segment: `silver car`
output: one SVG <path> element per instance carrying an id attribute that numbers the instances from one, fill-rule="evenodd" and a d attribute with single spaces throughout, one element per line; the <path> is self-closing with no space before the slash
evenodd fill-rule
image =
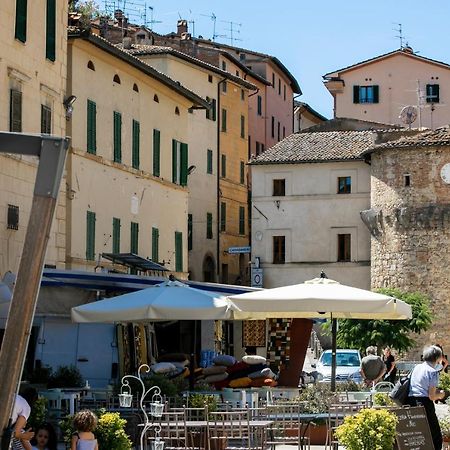
<path id="1" fill-rule="evenodd" d="M 336 381 L 348 381 L 361 382 L 362 380 L 359 370 L 360 370 L 361 360 L 361 356 L 358 350 L 350 349 L 338 349 L 336 352 Z M 331 382 L 331 368 L 332 354 L 331 350 L 325 350 L 321 355 L 316 365 L 317 377 L 317 381 L 324 382 Z"/>

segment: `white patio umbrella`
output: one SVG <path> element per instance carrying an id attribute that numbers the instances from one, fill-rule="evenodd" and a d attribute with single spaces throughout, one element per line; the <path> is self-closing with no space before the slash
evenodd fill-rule
<path id="1" fill-rule="evenodd" d="M 132 322 L 175 320 L 225 320 L 232 317 L 232 313 L 229 307 L 230 302 L 224 297 L 208 291 L 196 289 L 177 281 L 168 281 L 145 289 L 72 308 L 71 314 L 73 322 L 95 322 L 99 323 Z"/>

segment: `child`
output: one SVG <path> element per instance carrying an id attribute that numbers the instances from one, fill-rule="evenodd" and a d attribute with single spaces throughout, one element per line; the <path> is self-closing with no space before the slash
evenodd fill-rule
<path id="1" fill-rule="evenodd" d="M 11 448 L 14 450 L 33 450 L 29 441 L 35 435 L 30 429 L 25 431 L 26 423 L 30 415 L 32 406 L 37 398 L 37 391 L 32 388 L 28 388 L 22 395 L 16 395 L 10 422 L 13 424 L 13 434 L 11 442 Z"/>
<path id="2" fill-rule="evenodd" d="M 46 423 L 38 427 L 35 433 L 35 437 L 31 441 L 32 446 L 32 450 L 57 450 L 57 440 L 55 430 L 51 424 Z"/>
<path id="3" fill-rule="evenodd" d="M 71 450 L 98 450 L 98 445 L 97 441 L 93 432 L 97 424 L 97 418 L 95 414 L 89 410 L 82 410 L 77 413 L 74 418 L 74 426 L 77 431 L 76 431 L 72 437 L 71 446 Z"/>

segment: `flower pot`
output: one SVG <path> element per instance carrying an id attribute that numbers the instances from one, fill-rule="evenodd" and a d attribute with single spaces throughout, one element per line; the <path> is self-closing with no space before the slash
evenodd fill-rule
<path id="1" fill-rule="evenodd" d="M 315 425 L 310 425 L 310 441 L 311 445 L 325 445 L 327 436 L 327 425 L 324 423 L 319 425 L 313 426 Z"/>

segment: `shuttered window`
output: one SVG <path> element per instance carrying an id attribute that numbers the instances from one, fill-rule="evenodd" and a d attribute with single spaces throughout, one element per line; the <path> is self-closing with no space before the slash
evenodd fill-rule
<path id="1" fill-rule="evenodd" d="M 187 186 L 188 168 L 188 145 L 184 143 L 179 142 L 175 140 L 172 140 L 172 182 L 183 186 Z"/>
<path id="2" fill-rule="evenodd" d="M 131 253 L 138 254 L 139 250 L 139 224 L 134 222 L 131 222 L 130 235 L 130 251 Z"/>
<path id="3" fill-rule="evenodd" d="M 377 85 L 364 86 L 354 85 L 353 88 L 353 103 L 357 104 L 360 103 L 370 104 L 375 103 L 379 103 L 379 86 Z"/>
<path id="4" fill-rule="evenodd" d="M 210 97 L 206 97 L 207 102 L 210 103 L 211 107 L 208 109 L 206 109 L 206 118 L 210 120 L 215 121 L 216 119 L 216 99 L 211 99 Z"/>
<path id="5" fill-rule="evenodd" d="M 182 232 L 175 232 L 175 271 L 180 272 L 184 271 L 183 270 L 183 249 Z"/>
<path id="6" fill-rule="evenodd" d="M 181 152 L 180 165 L 181 163 L 180 172 L 180 184 L 183 186 L 187 186 L 188 170 L 188 144 L 184 143 L 181 143 Z"/>
<path id="7" fill-rule="evenodd" d="M 115 253 L 120 253 L 120 236 L 121 226 L 120 219 L 118 218 L 113 218 L 113 222 L 112 241 L 112 252 Z"/>
<path id="8" fill-rule="evenodd" d="M 221 177 L 224 178 L 226 177 L 226 172 L 227 174 L 226 167 L 226 155 L 222 154 L 221 157 Z"/>
<path id="9" fill-rule="evenodd" d="M 207 213 L 207 218 L 206 223 L 207 221 L 206 234 L 206 238 L 208 239 L 212 239 L 213 237 L 213 218 L 212 213 Z"/>
<path id="10" fill-rule="evenodd" d="M 241 206 L 239 208 L 239 233 L 240 235 L 244 235 L 245 233 L 245 207 Z"/>
<path id="11" fill-rule="evenodd" d="M 207 151 L 207 174 L 213 174 L 213 151 L 209 149 Z"/>
<path id="12" fill-rule="evenodd" d="M 55 61 L 56 43 L 56 0 L 47 0 L 46 23 L 46 58 L 51 61 Z"/>
<path id="13" fill-rule="evenodd" d="M 439 84 L 427 84 L 426 87 L 426 102 L 429 103 L 439 103 Z"/>
<path id="14" fill-rule="evenodd" d="M 114 111 L 113 118 L 113 136 L 114 162 L 121 163 L 122 161 L 121 136 L 122 132 L 122 117 L 120 112 Z"/>
<path id="15" fill-rule="evenodd" d="M 241 125 L 241 129 L 240 134 L 241 138 L 245 138 L 245 116 L 241 115 L 241 119 L 240 123 Z"/>
<path id="16" fill-rule="evenodd" d="M 10 132 L 22 132 L 22 92 L 12 89 L 10 91 Z"/>
<path id="17" fill-rule="evenodd" d="M 153 175 L 157 177 L 161 176 L 160 175 L 160 131 L 154 128 L 153 133 Z"/>
<path id="18" fill-rule="evenodd" d="M 220 209 L 221 213 L 220 214 L 220 231 L 226 231 L 226 204 L 225 202 L 221 202 Z"/>
<path id="19" fill-rule="evenodd" d="M 87 211 L 86 230 L 86 260 L 95 260 L 95 236 L 96 214 L 91 211 Z"/>
<path id="20" fill-rule="evenodd" d="M 96 154 L 96 103 L 90 100 L 87 100 L 87 152 L 91 154 Z"/>
<path id="21" fill-rule="evenodd" d="M 159 260 L 159 229 L 154 227 L 152 227 L 152 261 L 154 262 L 158 262 Z"/>
<path id="22" fill-rule="evenodd" d="M 188 251 L 192 250 L 193 246 L 193 218 L 192 214 L 188 214 Z"/>
<path id="23" fill-rule="evenodd" d="M 222 132 L 226 132 L 227 130 L 227 111 L 226 109 L 222 109 L 221 120 L 221 130 Z"/>
<path id="24" fill-rule="evenodd" d="M 245 184 L 245 163 L 241 161 L 240 164 L 240 184 Z"/>
<path id="25" fill-rule="evenodd" d="M 27 0 L 16 0 L 16 6 L 15 29 L 15 38 L 22 42 L 26 43 L 27 31 Z"/>
<path id="26" fill-rule="evenodd" d="M 48 107 L 44 105 L 41 105 L 41 133 L 44 134 L 51 134 L 51 108 Z"/>
<path id="27" fill-rule="evenodd" d="M 134 120 L 132 122 L 132 167 L 136 169 L 139 169 L 140 165 L 140 124 L 138 121 Z"/>
<path id="28" fill-rule="evenodd" d="M 257 101 L 257 115 L 260 116 L 262 115 L 262 97 L 259 95 L 258 94 Z"/>

